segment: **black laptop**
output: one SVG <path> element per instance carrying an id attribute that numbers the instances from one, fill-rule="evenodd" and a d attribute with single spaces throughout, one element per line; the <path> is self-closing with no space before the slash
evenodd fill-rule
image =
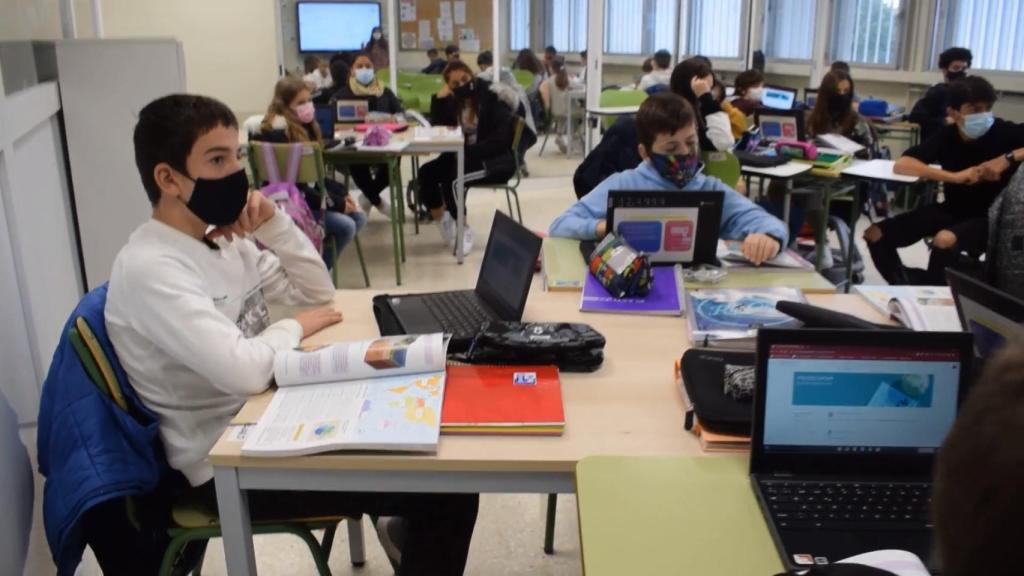
<path id="1" fill-rule="evenodd" d="M 750 469 L 753 487 L 778 550 L 788 570 L 832 563 L 865 552 L 886 549 L 906 550 L 919 556 L 934 573 L 938 568 L 931 547 L 930 493 L 934 457 L 954 422 L 969 379 L 972 356 L 970 333 L 839 330 L 761 330 L 758 335 L 752 446 Z"/>
<path id="2" fill-rule="evenodd" d="M 1013 296 L 958 271 L 947 268 L 946 274 L 963 328 L 973 333 L 975 356 L 979 359 L 985 360 L 1012 339 L 1024 337 L 1024 302 Z"/>
<path id="3" fill-rule="evenodd" d="M 644 252 L 653 264 L 681 264 L 685 266 L 704 264 L 718 265 L 716 254 L 723 209 L 724 193 L 720 191 L 630 191 L 612 190 L 608 194 L 607 215 L 608 230 L 613 231 L 620 236 L 635 250 Z"/>
<path id="4" fill-rule="evenodd" d="M 542 239 L 501 212 L 496 212 L 475 289 L 422 294 L 396 295 L 387 297 L 386 304 L 397 324 L 395 333 L 416 334 L 442 332 L 452 335 L 449 352 L 464 351 L 482 324 L 489 321 L 517 321 L 521 320 L 542 243 Z"/>

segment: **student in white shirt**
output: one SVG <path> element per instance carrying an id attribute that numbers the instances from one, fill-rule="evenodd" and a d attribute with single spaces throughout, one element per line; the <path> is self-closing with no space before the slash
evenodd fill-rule
<path id="1" fill-rule="evenodd" d="M 342 320 L 341 313 L 329 307 L 316 308 L 274 323 L 269 322 L 268 302 L 290 305 L 328 304 L 335 295 L 331 279 L 317 251 L 283 211 L 251 188 L 241 162 L 236 118 L 224 104 L 207 97 L 177 94 L 155 100 L 141 110 L 134 135 L 137 167 L 153 209 L 152 218 L 138 227 L 118 255 L 112 268 L 105 314 L 108 333 L 130 383 L 145 404 L 159 416 L 160 436 L 169 462 L 215 510 L 213 472 L 206 455 L 249 396 L 263 392 L 270 386 L 275 352 L 296 347 L 300 340 Z M 479 504 L 477 495 L 433 495 L 255 491 L 248 498 L 253 519 L 319 516 L 361 512 L 381 517 L 377 527 L 388 555 L 402 574 L 462 574 Z"/>
<path id="2" fill-rule="evenodd" d="M 304 61 L 305 74 L 303 78 L 311 92 L 316 92 L 333 85 L 328 62 L 316 56 L 307 56 Z"/>
<path id="3" fill-rule="evenodd" d="M 663 85 L 667 86 L 670 82 L 672 71 L 672 57 L 670 52 L 666 50 L 658 50 L 654 55 L 652 60 L 653 70 L 642 77 L 638 85 L 638 90 L 645 91 L 654 86 Z"/>

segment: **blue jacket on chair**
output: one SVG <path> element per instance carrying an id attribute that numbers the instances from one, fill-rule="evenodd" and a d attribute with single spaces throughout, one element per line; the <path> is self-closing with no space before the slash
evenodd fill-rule
<path id="1" fill-rule="evenodd" d="M 168 469 L 159 436 L 157 417 L 143 405 L 131 388 L 107 335 L 104 318 L 107 288 L 106 283 L 88 293 L 80 302 L 66 324 L 53 358 L 43 387 L 38 424 L 37 450 L 40 473 L 44 476 L 43 516 L 47 539 L 59 574 L 73 574 L 80 561 L 85 545 L 81 524 L 83 515 L 93 507 L 112 499 L 153 492 Z M 131 413 L 122 410 L 91 381 L 67 336 L 79 316 L 84 317 L 93 331 L 113 369 Z"/>

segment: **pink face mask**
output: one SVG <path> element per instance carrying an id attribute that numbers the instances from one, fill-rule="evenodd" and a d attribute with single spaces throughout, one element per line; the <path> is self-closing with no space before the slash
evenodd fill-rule
<path id="1" fill-rule="evenodd" d="M 294 109 L 295 112 L 301 122 L 305 124 L 313 121 L 315 117 L 315 110 L 312 102 L 307 102 Z"/>

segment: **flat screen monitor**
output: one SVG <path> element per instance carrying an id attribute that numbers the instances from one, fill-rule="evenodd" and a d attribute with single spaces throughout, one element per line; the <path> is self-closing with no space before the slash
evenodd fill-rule
<path id="1" fill-rule="evenodd" d="M 297 2 L 297 13 L 298 42 L 300 52 L 332 52 L 354 50 L 359 50 L 370 37 L 373 28 L 381 25 L 381 5 L 375 2 Z"/>
<path id="2" fill-rule="evenodd" d="M 775 86 L 765 86 L 762 98 L 762 106 L 779 110 L 791 110 L 796 99 L 796 90 L 789 89 Z"/>

